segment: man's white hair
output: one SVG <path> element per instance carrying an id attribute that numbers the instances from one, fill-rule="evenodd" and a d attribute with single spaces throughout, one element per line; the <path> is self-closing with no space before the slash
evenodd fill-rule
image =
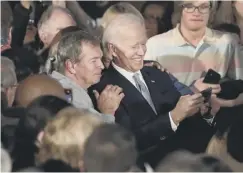
<path id="1" fill-rule="evenodd" d="M 144 20 L 133 14 L 129 13 L 124 13 L 126 14 L 120 14 L 111 21 L 107 26 L 104 31 L 102 39 L 102 44 L 104 53 L 104 57 L 108 55 L 108 46 L 107 48 L 108 43 L 112 43 L 115 44 L 122 39 L 122 34 L 125 32 L 129 32 L 129 27 L 132 26 L 137 25 L 141 26 L 141 30 L 144 27 L 145 30 L 145 24 Z"/>

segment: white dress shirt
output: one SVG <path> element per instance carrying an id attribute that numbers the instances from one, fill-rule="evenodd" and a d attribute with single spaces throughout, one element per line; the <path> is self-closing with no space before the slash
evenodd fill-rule
<path id="1" fill-rule="evenodd" d="M 141 71 L 133 72 L 126 71 L 126 70 L 120 67 L 119 67 L 113 63 L 112 62 L 112 66 L 122 75 L 129 81 L 138 89 L 135 82 L 133 78 L 133 77 L 137 72 L 139 75 L 139 77 L 143 83 L 144 83 L 147 88 L 148 90 L 148 88 L 145 81 L 144 81 L 143 77 L 141 73 Z M 173 121 L 171 117 L 171 115 L 169 111 L 169 117 L 172 130 L 175 131 L 177 130 L 177 126 Z"/>

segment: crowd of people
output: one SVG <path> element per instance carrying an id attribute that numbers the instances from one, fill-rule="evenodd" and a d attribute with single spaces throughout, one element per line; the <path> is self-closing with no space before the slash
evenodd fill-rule
<path id="1" fill-rule="evenodd" d="M 243 171 L 243 6 L 243 1 L 146 1 L 141 2 L 95 1 L 36 1 L 20 0 L 19 2 L 1 1 L 1 171 L 6 172 L 182 172 L 234 172 Z M 219 75 L 218 82 L 211 75 Z"/>

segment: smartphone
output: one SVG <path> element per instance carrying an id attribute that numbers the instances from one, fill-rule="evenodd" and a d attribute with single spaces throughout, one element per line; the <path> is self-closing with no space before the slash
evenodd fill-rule
<path id="1" fill-rule="evenodd" d="M 65 94 L 66 96 L 66 100 L 70 103 L 72 103 L 73 99 L 72 89 L 64 89 Z"/>
<path id="2" fill-rule="evenodd" d="M 205 76 L 204 80 L 203 81 L 204 83 L 213 84 L 219 84 L 219 82 L 221 78 L 220 74 L 213 70 L 214 69 L 209 69 Z"/>
<path id="3" fill-rule="evenodd" d="M 208 102 L 211 96 L 212 92 L 212 88 L 208 88 L 200 92 L 204 98 L 204 103 Z"/>

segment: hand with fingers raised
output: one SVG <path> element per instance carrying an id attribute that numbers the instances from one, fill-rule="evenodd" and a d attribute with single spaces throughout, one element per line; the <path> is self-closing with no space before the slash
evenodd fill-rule
<path id="1" fill-rule="evenodd" d="M 125 95 L 124 94 L 122 91 L 122 88 L 118 87 L 120 86 L 107 85 L 103 91 L 99 94 L 96 90 L 93 91 L 97 101 L 98 110 L 99 109 L 101 113 L 105 114 L 114 115 L 116 110 L 117 110 L 119 106 L 121 101 Z"/>

